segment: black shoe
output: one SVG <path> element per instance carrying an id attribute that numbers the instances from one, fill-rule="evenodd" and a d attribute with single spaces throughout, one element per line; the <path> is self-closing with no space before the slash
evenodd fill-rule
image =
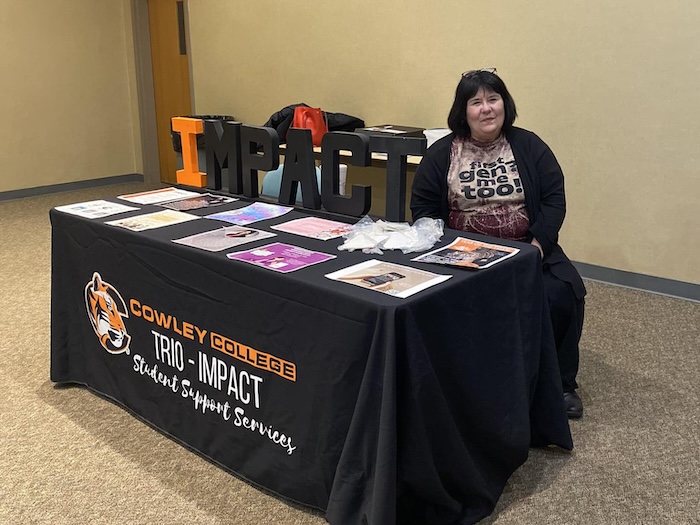
<path id="1" fill-rule="evenodd" d="M 583 408 L 582 401 L 578 394 L 574 391 L 572 392 L 564 392 L 563 396 L 566 409 L 567 415 L 569 419 L 578 419 L 582 417 L 583 413 Z"/>

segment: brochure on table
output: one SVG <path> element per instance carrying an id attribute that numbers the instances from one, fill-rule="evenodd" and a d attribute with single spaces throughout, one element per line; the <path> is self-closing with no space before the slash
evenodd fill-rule
<path id="1" fill-rule="evenodd" d="M 172 187 L 163 188 L 155 190 L 124 195 L 119 196 L 118 198 L 137 204 L 156 204 L 191 197 L 199 196 L 201 193 Z"/>
<path id="2" fill-rule="evenodd" d="M 102 218 L 108 216 L 135 210 L 138 210 L 139 208 L 122 204 L 110 202 L 105 200 L 95 200 L 78 203 L 68 205 L 58 206 L 55 209 L 62 212 L 68 213 L 90 219 Z"/>
<path id="3" fill-rule="evenodd" d="M 233 248 L 246 243 L 276 236 L 275 233 L 244 227 L 234 225 L 178 239 L 173 239 L 173 242 L 213 252 L 220 251 Z"/>
<path id="4" fill-rule="evenodd" d="M 326 275 L 330 279 L 351 284 L 401 298 L 405 298 L 449 279 L 451 275 L 441 275 L 398 264 L 372 259 Z"/>
<path id="5" fill-rule="evenodd" d="M 226 255 L 229 259 L 241 261 L 249 263 L 279 272 L 286 273 L 300 269 L 311 265 L 320 263 L 337 257 L 334 255 L 318 252 L 295 246 L 282 243 L 273 243 L 264 246 L 245 251 L 230 253 Z"/>
<path id="6" fill-rule="evenodd" d="M 217 206 L 239 200 L 236 198 L 220 195 L 216 195 L 209 193 L 199 195 L 185 198 L 172 201 L 164 202 L 157 205 L 175 210 L 184 211 Z"/>
<path id="7" fill-rule="evenodd" d="M 171 210 L 163 210 L 163 211 L 140 215 L 130 217 L 106 222 L 105 224 L 116 226 L 139 232 L 145 230 L 158 228 L 181 223 L 197 219 L 200 217 L 182 212 Z"/>
<path id="8" fill-rule="evenodd" d="M 326 240 L 340 237 L 344 234 L 352 230 L 353 225 L 336 221 L 315 217 L 305 217 L 296 219 L 277 225 L 270 226 L 276 230 L 321 240 Z"/>
<path id="9" fill-rule="evenodd" d="M 217 213 L 205 216 L 206 218 L 219 220 L 239 225 L 245 225 L 262 220 L 274 218 L 284 215 L 294 208 L 259 202 L 256 202 L 242 208 Z"/>
<path id="10" fill-rule="evenodd" d="M 519 252 L 517 248 L 487 243 L 475 240 L 457 237 L 453 242 L 446 246 L 411 259 L 414 261 L 438 264 L 464 268 L 479 269 L 488 268 L 513 256 Z"/>

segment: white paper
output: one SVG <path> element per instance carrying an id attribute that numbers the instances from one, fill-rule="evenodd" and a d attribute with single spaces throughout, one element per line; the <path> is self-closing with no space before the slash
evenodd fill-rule
<path id="1" fill-rule="evenodd" d="M 58 206 L 55 209 L 59 211 L 91 219 L 100 218 L 129 211 L 138 210 L 139 208 L 111 202 L 104 200 L 96 200 L 77 203 L 68 205 Z"/>

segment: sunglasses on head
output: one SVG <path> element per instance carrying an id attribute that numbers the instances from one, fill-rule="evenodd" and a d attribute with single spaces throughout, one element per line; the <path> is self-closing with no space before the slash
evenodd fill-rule
<path id="1" fill-rule="evenodd" d="M 462 73 L 462 77 L 466 77 L 477 73 L 484 72 L 494 74 L 498 73 L 496 68 L 481 68 L 483 69 L 479 69 L 466 71 Z"/>

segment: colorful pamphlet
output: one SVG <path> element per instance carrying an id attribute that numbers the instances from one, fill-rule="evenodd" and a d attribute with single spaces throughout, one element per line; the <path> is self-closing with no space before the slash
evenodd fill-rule
<path id="1" fill-rule="evenodd" d="M 477 269 L 485 269 L 517 254 L 519 249 L 511 247 L 486 243 L 480 241 L 458 237 L 448 245 L 411 259 L 414 261 L 438 264 L 459 267 Z"/>
<path id="2" fill-rule="evenodd" d="M 336 221 L 315 217 L 306 217 L 295 219 L 278 225 L 270 226 L 273 229 L 316 239 L 325 240 L 331 239 L 339 237 L 353 229 L 353 225 Z"/>
<path id="3" fill-rule="evenodd" d="M 336 271 L 325 276 L 330 279 L 347 283 L 401 298 L 405 298 L 449 279 L 451 275 L 441 275 L 398 264 L 373 259 Z"/>
<path id="4" fill-rule="evenodd" d="M 138 204 L 154 204 L 201 195 L 197 192 L 171 187 L 167 187 L 160 189 L 119 196 L 119 198 Z"/>
<path id="5" fill-rule="evenodd" d="M 227 254 L 228 258 L 249 263 L 279 272 L 286 273 L 300 269 L 311 265 L 320 263 L 337 257 L 334 255 L 318 252 L 295 246 L 282 243 L 275 243 L 245 251 L 231 253 Z"/>
<path id="6" fill-rule="evenodd" d="M 219 195 L 215 195 L 210 193 L 206 193 L 182 199 L 160 203 L 159 206 L 165 207 L 170 209 L 184 211 L 216 206 L 236 201 L 238 200 L 237 198 Z"/>
<path id="7" fill-rule="evenodd" d="M 164 210 L 159 212 L 134 216 L 122 219 L 106 222 L 105 224 L 121 227 L 134 231 L 141 231 L 158 228 L 198 219 L 199 217 L 182 212 L 170 210 Z"/>
<path id="8" fill-rule="evenodd" d="M 242 208 L 217 213 L 206 216 L 206 218 L 219 220 L 239 225 L 244 225 L 263 220 L 282 216 L 290 211 L 294 208 L 259 202 L 256 202 Z"/>
<path id="9" fill-rule="evenodd" d="M 244 227 L 234 225 L 178 239 L 173 239 L 173 242 L 180 244 L 214 252 L 233 248 L 246 243 L 276 236 L 275 233 Z"/>

